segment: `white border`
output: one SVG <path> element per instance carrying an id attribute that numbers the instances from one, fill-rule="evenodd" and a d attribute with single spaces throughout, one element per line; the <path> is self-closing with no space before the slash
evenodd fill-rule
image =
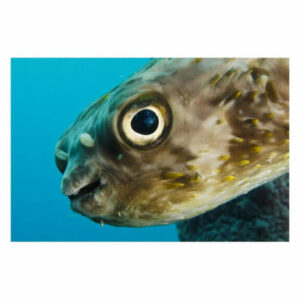
<path id="1" fill-rule="evenodd" d="M 0 14 L 1 42 L 1 127 L 2 131 L 1 146 L 1 210 L 0 222 L 1 244 L 1 280 L 0 299 L 92 299 L 96 298 L 111 299 L 187 299 L 194 297 L 205 299 L 300 299 L 298 279 L 294 273 L 299 273 L 299 242 L 300 232 L 299 203 L 296 188 L 299 176 L 298 136 L 299 104 L 299 52 L 299 10 L 296 2 L 268 1 L 212 1 L 208 3 L 197 1 L 186 1 L 177 3 L 173 1 L 112 1 L 104 6 L 100 1 L 11 1 L 1 1 Z M 290 57 L 291 75 L 292 128 L 291 133 L 291 243 L 170 243 L 14 243 L 10 242 L 10 150 L 10 57 L 25 57 L 114 57 L 199 56 Z"/>

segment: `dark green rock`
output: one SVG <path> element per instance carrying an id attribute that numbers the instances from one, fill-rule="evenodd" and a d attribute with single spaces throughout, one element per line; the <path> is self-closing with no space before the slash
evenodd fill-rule
<path id="1" fill-rule="evenodd" d="M 181 241 L 289 241 L 289 174 L 285 174 L 273 181 L 251 191 L 247 194 L 241 196 L 210 211 L 189 220 L 177 223 L 178 234 Z"/>

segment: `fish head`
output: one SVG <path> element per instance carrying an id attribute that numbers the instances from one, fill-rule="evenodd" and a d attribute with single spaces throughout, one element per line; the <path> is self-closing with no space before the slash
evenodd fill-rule
<path id="1" fill-rule="evenodd" d="M 154 59 L 146 66 L 84 110 L 58 141 L 55 152 L 56 165 L 63 174 L 61 189 L 70 199 L 72 209 L 96 222 L 102 222 L 119 226 L 143 226 L 168 224 L 196 216 L 224 203 L 288 171 L 288 60 L 281 59 Z"/>

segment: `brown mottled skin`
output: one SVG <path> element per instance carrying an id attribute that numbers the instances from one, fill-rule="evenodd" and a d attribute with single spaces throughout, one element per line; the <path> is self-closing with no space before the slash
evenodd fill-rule
<path id="1" fill-rule="evenodd" d="M 56 164 L 63 174 L 62 185 L 62 192 L 70 197 L 72 209 L 96 221 L 121 226 L 145 226 L 171 223 L 198 215 L 251 190 L 256 187 L 275 178 L 288 171 L 289 89 L 289 59 L 264 58 L 256 59 L 221 59 L 217 58 L 189 59 L 174 58 L 176 59 L 155 59 L 110 92 L 84 110 L 58 141 L 56 148 Z M 153 144 L 137 147 L 124 137 L 121 120 L 132 105 L 145 107 L 152 104 L 160 110 L 165 120 L 165 131 Z M 80 140 L 81 133 L 88 133 L 95 143 L 90 147 Z"/>

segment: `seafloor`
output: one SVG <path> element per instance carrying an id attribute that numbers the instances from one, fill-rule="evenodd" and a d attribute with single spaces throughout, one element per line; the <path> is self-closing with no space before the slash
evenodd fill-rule
<path id="1" fill-rule="evenodd" d="M 180 241 L 289 241 L 289 174 L 285 174 L 273 181 L 251 191 L 247 194 L 239 197 L 210 211 L 192 219 L 178 223 L 177 226 Z"/>

